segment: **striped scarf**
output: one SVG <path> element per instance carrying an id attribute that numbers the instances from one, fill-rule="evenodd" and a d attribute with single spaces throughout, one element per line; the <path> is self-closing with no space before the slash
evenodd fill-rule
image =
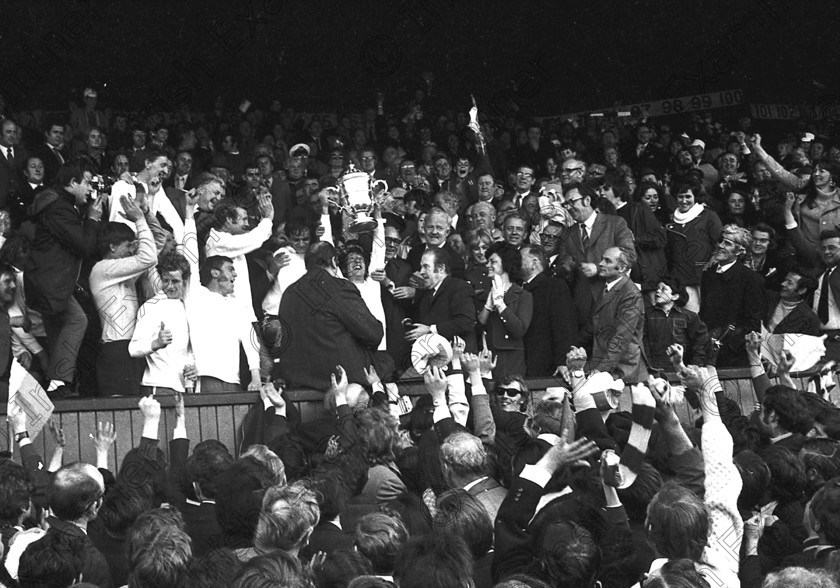
<path id="1" fill-rule="evenodd" d="M 619 488 L 624 489 L 629 487 L 634 483 L 645 457 L 650 439 L 655 410 L 655 399 L 646 385 L 642 384 L 631 385 L 632 395 L 632 425 L 627 444 L 621 454 L 619 469 L 622 482 Z"/>

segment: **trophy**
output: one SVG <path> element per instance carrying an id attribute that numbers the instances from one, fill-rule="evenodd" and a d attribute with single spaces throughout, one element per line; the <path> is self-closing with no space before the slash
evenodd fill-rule
<path id="1" fill-rule="evenodd" d="M 383 180 L 373 180 L 372 176 L 365 172 L 359 170 L 351 163 L 346 171 L 338 181 L 341 193 L 346 200 L 352 219 L 348 228 L 350 232 L 359 233 L 373 230 L 376 226 L 376 221 L 371 217 L 372 201 L 372 194 L 381 184 L 383 190 L 387 190 L 387 183 Z"/>

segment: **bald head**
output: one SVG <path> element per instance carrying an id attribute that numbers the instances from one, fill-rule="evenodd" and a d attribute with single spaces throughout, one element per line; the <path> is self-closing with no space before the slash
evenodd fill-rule
<path id="1" fill-rule="evenodd" d="M 53 477 L 47 489 L 47 501 L 55 516 L 64 521 L 94 520 L 98 511 L 105 488 L 104 480 L 98 469 L 89 464 L 78 462 L 61 467 Z"/>

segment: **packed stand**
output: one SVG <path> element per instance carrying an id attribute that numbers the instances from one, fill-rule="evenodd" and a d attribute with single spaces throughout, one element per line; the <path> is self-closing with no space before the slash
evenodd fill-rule
<path id="1" fill-rule="evenodd" d="M 840 288 L 832 271 L 840 261 L 840 146 L 812 133 L 784 136 L 771 157 L 747 118 L 732 133 L 699 116 L 678 129 L 637 116 L 492 123 L 477 111 L 446 111 L 428 84 L 401 112 L 391 112 L 383 95 L 361 114 L 305 121 L 276 100 L 269 109 L 229 114 L 220 100 L 204 117 L 183 110 L 136 120 L 100 108 L 90 88 L 67 120 L 22 112 L 0 123 L 0 323 L 5 330 L 4 400 L 14 358 L 42 384 L 51 398 L 137 396 L 144 426 L 141 442 L 109 473 L 107 455 L 116 433 L 106 422 L 93 434 L 98 464 L 63 464 L 60 449 L 45 466 L 28 439 L 25 416 L 12 402 L 8 414 L 22 462 L 0 461 L 3 555 L 0 581 L 11 586 L 443 586 L 837 586 L 839 424 L 833 362 L 840 356 Z M 239 448 L 206 439 L 189 449 L 184 393 L 260 392 L 243 425 Z M 790 375 L 794 355 L 762 358 L 768 334 L 823 337 L 825 353 L 811 390 L 800 390 Z M 724 394 L 715 368 L 748 367 L 758 405 L 750 415 Z M 296 387 L 324 393 L 324 417 L 303 422 L 285 392 Z M 158 446 L 162 404 L 176 408 L 168 455 Z M 370 207 L 347 200 L 351 176 L 372 186 Z M 423 377 L 427 394 L 411 401 L 400 395 L 399 379 Z M 558 386 L 530 392 L 534 378 L 552 378 Z M 633 408 L 617 409 L 624 388 Z"/>

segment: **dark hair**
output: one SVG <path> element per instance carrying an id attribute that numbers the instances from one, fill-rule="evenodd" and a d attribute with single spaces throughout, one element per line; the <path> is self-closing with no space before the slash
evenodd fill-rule
<path id="1" fill-rule="evenodd" d="M 774 411 L 781 427 L 788 432 L 796 432 L 806 435 L 813 426 L 813 419 L 810 415 L 807 405 L 802 397 L 803 393 L 795 389 L 782 385 L 776 385 L 769 388 L 765 393 L 764 406 L 765 414 Z"/>
<path id="2" fill-rule="evenodd" d="M 440 248 L 430 248 L 423 252 L 423 256 L 428 255 L 432 257 L 433 261 L 433 265 L 435 268 L 439 267 L 443 267 L 445 272 L 449 274 L 451 267 L 451 261 L 448 253 Z"/>
<path id="3" fill-rule="evenodd" d="M 635 522 L 644 522 L 648 506 L 662 487 L 664 480 L 659 470 L 647 461 L 643 461 L 639 470 L 635 481 L 629 487 L 617 490 L 619 497 L 624 506 L 629 519 Z"/>
<path id="4" fill-rule="evenodd" d="M 344 508 L 349 496 L 348 488 L 343 471 L 338 467 L 326 467 L 315 472 L 311 484 L 312 490 L 315 492 L 322 520 L 331 520 L 338 516 Z"/>
<path id="5" fill-rule="evenodd" d="M 523 254 L 527 254 L 536 259 L 543 269 L 547 268 L 548 262 L 545 253 L 539 245 L 529 243 L 524 245 L 520 250 L 520 266 L 521 264 L 521 257 Z"/>
<path id="6" fill-rule="evenodd" d="M 238 209 L 242 207 L 230 200 L 225 198 L 217 203 L 213 211 L 214 219 L 216 223 L 216 227 L 220 230 L 224 226 L 226 222 L 233 222 L 238 220 Z"/>
<path id="7" fill-rule="evenodd" d="M 502 270 L 507 273 L 512 281 L 518 280 L 521 275 L 522 260 L 520 251 L 504 242 L 494 242 L 488 249 L 486 253 L 486 257 L 489 261 L 489 257 L 494 254 L 498 255 L 501 261 Z"/>
<path id="8" fill-rule="evenodd" d="M 217 255 L 215 256 L 210 256 L 206 258 L 204 264 L 201 266 L 199 274 L 201 284 L 205 286 L 210 283 L 213 278 L 211 271 L 220 271 L 225 263 L 233 263 L 231 258 L 224 256 Z"/>
<path id="9" fill-rule="evenodd" d="M 165 253 L 159 254 L 157 268 L 158 275 L 162 277 L 164 274 L 175 271 L 180 271 L 184 283 L 188 282 L 191 272 L 190 264 L 184 256 L 176 251 L 170 251 Z"/>
<path id="10" fill-rule="evenodd" d="M 678 298 L 675 302 L 675 306 L 684 307 L 688 301 L 688 295 L 685 286 L 681 285 L 677 280 L 669 276 L 664 276 L 659 279 L 659 282 L 664 284 L 670 288 L 673 293 L 678 295 Z"/>
<path id="11" fill-rule="evenodd" d="M 111 534 L 117 537 L 124 537 L 127 531 L 140 515 L 149 510 L 157 507 L 161 503 L 155 499 L 155 494 L 151 480 L 138 484 L 127 484 L 123 480 L 119 480 L 107 490 L 97 517 Z"/>
<path id="12" fill-rule="evenodd" d="M 365 458 L 370 466 L 381 464 L 387 464 L 395 460 L 398 443 L 398 421 L 388 412 L 375 408 L 366 408 L 355 413 L 354 418 L 358 433 L 358 444 Z"/>
<path id="13" fill-rule="evenodd" d="M 763 232 L 768 234 L 770 241 L 769 249 L 773 249 L 776 244 L 777 233 L 775 229 L 767 223 L 763 222 L 759 222 L 754 224 L 750 232 Z"/>
<path id="14" fill-rule="evenodd" d="M 425 588 L 430 585 L 439 588 L 463 588 L 473 580 L 473 561 L 468 547 L 461 537 L 451 534 L 434 534 L 412 537 L 398 554 L 395 562 L 394 577 L 400 588 Z"/>
<path id="15" fill-rule="evenodd" d="M 817 288 L 819 284 L 818 280 L 808 272 L 800 268 L 795 268 L 788 272 L 799 276 L 796 289 L 799 290 L 804 288 L 805 292 L 802 298 L 806 299 L 810 298 Z"/>
<path id="16" fill-rule="evenodd" d="M 163 152 L 156 150 L 151 150 L 146 153 L 144 160 L 145 164 L 151 163 L 162 157 L 168 158 L 167 154 Z"/>
<path id="17" fill-rule="evenodd" d="M 493 522 L 485 507 L 478 499 L 462 489 L 447 490 L 438 498 L 436 511 L 433 520 L 434 532 L 455 534 L 463 539 L 467 544 L 475 561 L 487 554 L 493 544 Z"/>
<path id="18" fill-rule="evenodd" d="M 66 586 L 73 584 L 77 581 L 85 566 L 86 556 L 85 538 L 73 533 L 48 531 L 42 538 L 34 542 L 25 549 L 19 560 L 18 580 L 21 588 L 38 588 Z"/>
<path id="19" fill-rule="evenodd" d="M 544 518 L 534 531 L 534 558 L 544 571 L 546 578 L 551 585 L 573 588 L 589 588 L 594 584 L 601 566 L 601 552 L 591 533 L 584 527 L 568 520 Z"/>
<path id="20" fill-rule="evenodd" d="M 338 263 L 339 267 L 344 268 L 348 261 L 351 254 L 355 254 L 360 256 L 364 259 L 365 265 L 365 277 L 369 276 L 369 269 L 370 261 L 369 257 L 365 251 L 357 241 L 347 242 L 344 249 L 339 255 Z M 342 275 L 345 271 L 342 269 Z"/>
<path id="21" fill-rule="evenodd" d="M 822 428 L 826 437 L 835 440 L 840 440 L 840 410 L 828 400 L 822 398 L 817 394 L 809 394 L 803 394 L 803 398 L 808 406 L 808 409 L 815 422 L 815 427 L 818 423 Z"/>
<path id="22" fill-rule="evenodd" d="M 734 456 L 733 461 L 740 474 L 742 482 L 742 488 L 738 500 L 738 509 L 745 512 L 756 508 L 770 483 L 771 472 L 764 460 L 751 450 L 744 450 Z"/>
<path id="23" fill-rule="evenodd" d="M 33 488 L 26 471 L 22 466 L 9 459 L 1 459 L 0 464 L 0 523 L 12 526 L 17 525 L 20 515 L 30 507 L 30 498 Z"/>
<path id="24" fill-rule="evenodd" d="M 657 192 L 660 206 L 665 205 L 664 201 L 665 195 L 662 186 L 654 182 L 646 181 L 639 183 L 633 194 L 633 202 L 641 202 L 644 195 L 648 190 L 653 189 Z"/>
<path id="25" fill-rule="evenodd" d="M 644 581 L 644 588 L 710 588 L 710 584 L 696 568 L 694 562 L 687 558 L 667 560 L 660 569 L 653 573 Z"/>
<path id="26" fill-rule="evenodd" d="M 336 256 L 336 250 L 333 245 L 326 241 L 322 241 L 311 244 L 307 250 L 304 258 L 306 270 L 318 268 L 325 269 L 330 267 Z"/>
<path id="27" fill-rule="evenodd" d="M 78 165 L 70 163 L 65 163 L 57 171 L 54 183 L 56 187 L 64 188 L 70 186 L 71 182 L 81 183 L 84 179 L 84 172 Z"/>
<path id="28" fill-rule="evenodd" d="M 251 456 L 247 456 L 234 461 L 219 477 L 216 498 L 216 518 L 223 533 L 226 546 L 232 548 L 251 547 L 261 510 L 263 496 L 266 488 L 272 483 L 273 474 L 268 467 Z"/>
<path id="29" fill-rule="evenodd" d="M 829 161 L 830 162 L 820 162 L 814 165 L 818 165 L 830 174 L 830 178 L 834 180 L 835 185 L 840 185 L 840 165 Z M 812 209 L 816 206 L 817 194 L 816 188 L 813 182 L 813 175 L 811 181 L 809 184 L 803 204 Z"/>
<path id="30" fill-rule="evenodd" d="M 811 502 L 811 510 L 815 518 L 820 524 L 820 534 L 824 535 L 829 542 L 835 546 L 840 545 L 840 478 L 835 478 L 825 483 L 822 488 L 816 492 Z"/>
<path id="31" fill-rule="evenodd" d="M 176 585 L 179 577 L 185 571 L 192 556 L 191 539 L 186 532 L 183 517 L 177 509 L 169 508 L 158 508 L 140 515 L 130 529 L 126 541 L 126 549 L 128 560 L 128 588 L 165 588 Z"/>
<path id="32" fill-rule="evenodd" d="M 771 477 L 769 488 L 770 497 L 781 502 L 789 502 L 800 499 L 804 493 L 806 482 L 806 476 L 803 462 L 792 452 L 784 447 L 774 445 L 763 450 L 762 456 L 770 471 Z"/>
<path id="33" fill-rule="evenodd" d="M 733 439 L 733 454 L 736 455 L 743 451 L 750 451 L 758 453 L 761 446 L 761 433 L 757 425 L 752 422 L 748 417 L 740 415 L 733 418 L 728 422 L 727 427 Z"/>
<path id="34" fill-rule="evenodd" d="M 234 463 L 234 459 L 226 448 L 204 448 L 200 451 L 195 449 L 186 464 L 187 478 L 190 483 L 197 483 L 200 488 L 202 495 L 209 499 L 215 499 L 222 474 Z"/>
<path id="35" fill-rule="evenodd" d="M 702 184 L 698 179 L 691 177 L 687 177 L 682 181 L 678 182 L 672 191 L 674 198 L 681 193 L 689 191 L 693 194 L 696 203 L 702 203 L 706 202 L 707 194 Z"/>
<path id="36" fill-rule="evenodd" d="M 708 542 L 710 526 L 709 512 L 704 502 L 688 489 L 675 482 L 666 482 L 651 502 L 648 512 L 646 523 L 648 537 L 658 556 L 670 559 L 689 558 L 698 562 Z"/>
<path id="37" fill-rule="evenodd" d="M 120 222 L 107 222 L 101 229 L 98 236 L 98 242 L 97 247 L 99 255 L 104 258 L 110 251 L 111 245 L 117 245 L 135 240 L 136 235 L 132 229 L 124 223 Z"/>
<path id="38" fill-rule="evenodd" d="M 303 567 L 297 558 L 282 550 L 278 550 L 251 558 L 242 568 L 232 584 L 232 588 L 272 588 L 279 586 L 286 588 L 307 588 L 311 586 L 305 575 Z"/>
<path id="39" fill-rule="evenodd" d="M 242 565 L 231 550 L 217 549 L 193 559 L 182 573 L 177 584 L 180 588 L 229 588 L 233 583 L 234 579 L 241 569 Z"/>
<path id="40" fill-rule="evenodd" d="M 582 197 L 590 197 L 590 206 L 593 208 L 600 197 L 594 188 L 590 184 L 579 182 L 574 182 L 565 187 L 563 194 L 565 198 L 572 190 L 577 190 Z"/>
<path id="41" fill-rule="evenodd" d="M 809 438 L 804 441 L 799 453 L 808 479 L 808 487 L 813 491 L 827 480 L 840 476 L 840 443 L 834 440 L 825 438 Z"/>
<path id="42" fill-rule="evenodd" d="M 372 568 L 369 560 L 360 552 L 350 549 L 338 549 L 329 553 L 321 565 L 314 568 L 314 583 L 317 588 L 346 588 L 352 580 L 360 576 L 366 576 L 376 573 L 387 574 L 387 572 L 379 572 Z"/>

